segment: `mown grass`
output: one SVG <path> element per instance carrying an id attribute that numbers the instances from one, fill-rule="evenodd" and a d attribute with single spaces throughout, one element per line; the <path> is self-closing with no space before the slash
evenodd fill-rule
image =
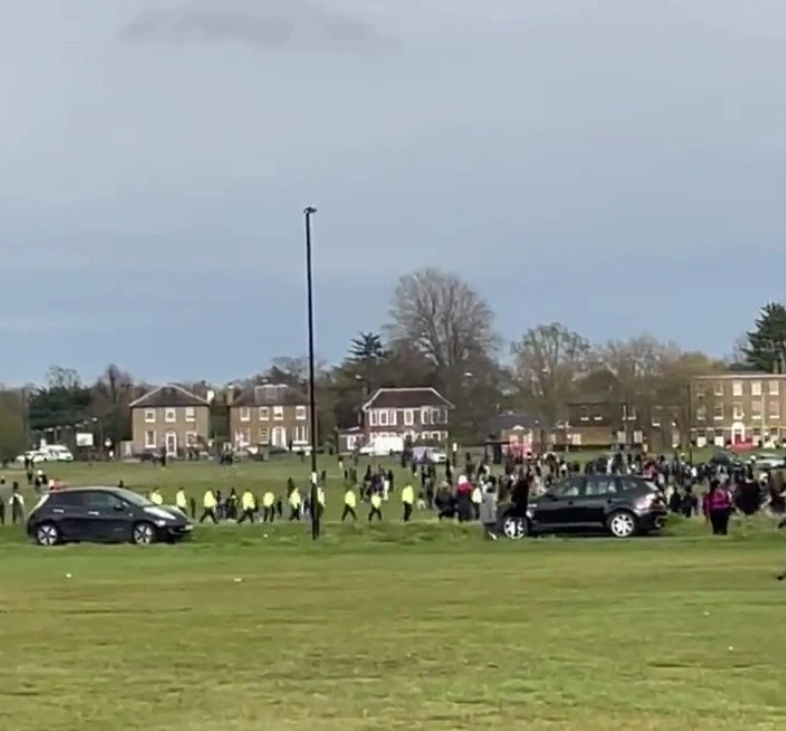
<path id="1" fill-rule="evenodd" d="M 517 728 L 604 731 L 627 729 L 714 731 L 783 728 L 786 721 L 786 634 L 781 628 L 784 587 L 773 580 L 785 544 L 765 520 L 736 525 L 730 539 L 711 539 L 700 520 L 674 524 L 666 537 L 630 541 L 542 539 L 518 543 L 481 541 L 477 529 L 446 525 L 386 523 L 372 529 L 328 524 L 323 542 L 312 544 L 303 525 L 198 527 L 192 544 L 146 548 L 71 546 L 46 551 L 23 543 L 17 530 L 6 529 L 1 547 L 0 728 L 18 731 L 138 731 L 388 731 L 449 731 Z"/>

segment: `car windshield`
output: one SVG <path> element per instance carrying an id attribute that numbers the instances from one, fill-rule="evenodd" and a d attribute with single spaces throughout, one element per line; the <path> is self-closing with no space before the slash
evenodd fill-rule
<path id="1" fill-rule="evenodd" d="M 132 504 L 139 507 L 147 507 L 154 506 L 154 503 L 142 495 L 133 491 L 121 488 L 118 488 L 112 493 Z"/>

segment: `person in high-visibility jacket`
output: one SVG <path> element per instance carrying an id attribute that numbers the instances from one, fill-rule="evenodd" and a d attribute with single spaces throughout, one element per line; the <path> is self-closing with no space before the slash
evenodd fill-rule
<path id="1" fill-rule="evenodd" d="M 346 489 L 344 496 L 344 506 L 341 518 L 342 523 L 347 517 L 351 517 L 353 521 L 357 520 L 356 508 L 357 504 L 357 496 L 354 489 L 351 486 Z"/>
<path id="2" fill-rule="evenodd" d="M 241 515 L 237 523 L 242 523 L 248 519 L 251 523 L 255 523 L 254 512 L 256 508 L 256 501 L 253 494 L 250 490 L 246 490 L 241 497 Z"/>
<path id="3" fill-rule="evenodd" d="M 381 521 L 382 517 L 381 509 L 382 503 L 382 498 L 379 492 L 375 491 L 371 494 L 370 501 L 371 507 L 368 518 L 369 522 L 372 522 L 375 516 Z"/>
<path id="4" fill-rule="evenodd" d="M 403 522 L 409 522 L 411 518 L 413 510 L 415 496 L 413 487 L 408 484 L 403 488 L 401 497 L 403 508 Z"/>
<path id="5" fill-rule="evenodd" d="M 175 501 L 176 507 L 181 510 L 185 514 L 187 514 L 188 508 L 187 499 L 185 491 L 182 487 L 177 490 Z"/>
<path id="6" fill-rule="evenodd" d="M 275 510 L 274 506 L 275 502 L 275 498 L 274 493 L 270 491 L 266 491 L 263 496 L 263 522 L 274 522 Z"/>
<path id="7" fill-rule="evenodd" d="M 160 492 L 159 488 L 156 487 L 150 495 L 150 500 L 156 505 L 163 505 L 163 498 Z"/>
<path id="8" fill-rule="evenodd" d="M 291 492 L 288 499 L 290 507 L 290 521 L 295 520 L 300 520 L 301 514 L 302 499 L 299 491 L 297 487 L 294 487 Z"/>
<path id="9" fill-rule="evenodd" d="M 216 498 L 211 490 L 207 490 L 203 497 L 203 512 L 199 522 L 203 522 L 209 517 L 214 523 L 218 523 L 216 516 L 216 507 L 217 503 Z"/>
<path id="10" fill-rule="evenodd" d="M 318 516 L 321 520 L 326 504 L 326 498 L 324 490 L 321 486 L 317 486 L 317 504 Z"/>
<path id="11" fill-rule="evenodd" d="M 480 513 L 480 507 L 482 502 L 483 496 L 482 491 L 480 487 L 476 485 L 473 490 L 471 495 L 471 499 L 474 519 L 479 521 Z"/>

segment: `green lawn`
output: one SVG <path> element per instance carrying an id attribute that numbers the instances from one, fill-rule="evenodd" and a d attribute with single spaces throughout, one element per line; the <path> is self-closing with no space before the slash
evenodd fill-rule
<path id="1" fill-rule="evenodd" d="M 481 541 L 475 527 L 388 524 L 372 529 L 329 526 L 323 543 L 312 545 L 303 526 L 199 526 L 191 544 L 143 548 L 72 546 L 47 550 L 23 544 L 17 529 L 7 528 L 0 543 L 2 639 L 0 645 L 0 728 L 16 731 L 372 731 L 482 731 L 486 729 L 705 731 L 782 729 L 786 723 L 786 635 L 782 623 L 785 587 L 774 581 L 786 544 L 765 520 L 752 525 L 737 522 L 729 539 L 711 539 L 700 521 L 674 524 L 670 536 L 629 541 L 543 539 L 518 543 Z"/>

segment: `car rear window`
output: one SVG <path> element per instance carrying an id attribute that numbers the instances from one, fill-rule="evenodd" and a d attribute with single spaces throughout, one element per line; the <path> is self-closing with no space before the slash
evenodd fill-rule
<path id="1" fill-rule="evenodd" d="M 657 490 L 657 486 L 640 477 L 626 476 L 620 476 L 623 491 L 644 491 Z"/>

